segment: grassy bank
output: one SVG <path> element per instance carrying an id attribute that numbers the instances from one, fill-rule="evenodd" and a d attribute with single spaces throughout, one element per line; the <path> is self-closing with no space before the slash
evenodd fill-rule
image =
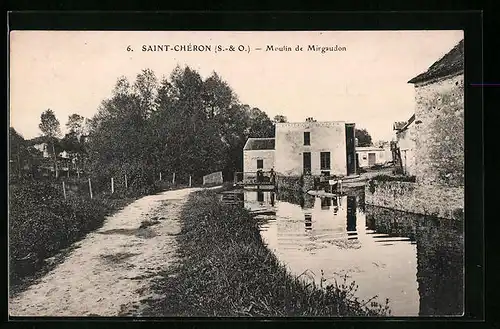
<path id="1" fill-rule="evenodd" d="M 102 226 L 106 216 L 122 208 L 133 201 L 134 197 L 111 198 L 103 195 L 99 195 L 92 199 L 71 195 L 65 200 L 61 190 L 49 182 L 27 180 L 9 185 L 9 264 L 10 290 L 11 294 L 15 293 L 24 288 L 53 267 L 54 262 L 48 264 L 45 260 L 70 247 L 72 243 L 81 239 L 88 233 Z"/>
<path id="2" fill-rule="evenodd" d="M 356 285 L 343 282 L 325 287 L 320 287 L 291 275 L 264 244 L 259 233 L 257 223 L 248 212 L 240 207 L 221 204 L 214 190 L 192 193 L 181 215 L 183 228 L 178 237 L 180 260 L 177 266 L 162 274 L 162 278 L 157 280 L 153 288 L 164 298 L 148 301 L 149 307 L 145 315 L 164 316 L 361 316 L 372 316 L 385 315 L 389 309 L 376 303 L 359 301 L 354 295 Z"/>

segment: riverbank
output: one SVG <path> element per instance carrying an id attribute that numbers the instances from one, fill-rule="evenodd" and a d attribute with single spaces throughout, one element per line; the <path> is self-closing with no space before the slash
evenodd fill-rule
<path id="1" fill-rule="evenodd" d="M 356 288 L 354 283 L 341 282 L 324 287 L 298 277 L 292 276 L 265 245 L 260 235 L 257 222 L 246 210 L 239 206 L 222 204 L 216 192 L 206 190 L 191 194 L 181 213 L 182 227 L 177 239 L 179 253 L 177 266 L 171 266 L 161 273 L 161 277 L 154 281 L 153 289 L 158 297 L 145 300 L 146 308 L 141 315 L 152 316 L 228 316 L 232 317 L 247 316 L 386 316 L 389 308 L 370 301 L 360 301 L 354 295 Z"/>

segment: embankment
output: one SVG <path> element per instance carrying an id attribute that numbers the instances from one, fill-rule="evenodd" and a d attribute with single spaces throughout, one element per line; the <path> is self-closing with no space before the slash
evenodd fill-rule
<path id="1" fill-rule="evenodd" d="M 427 185 L 410 182 L 396 181 L 386 181 L 371 179 L 365 188 L 365 204 L 370 205 L 394 209 L 407 212 L 431 216 L 456 220 L 463 220 L 464 214 L 464 191 L 463 187 L 445 187 L 434 185 Z"/>

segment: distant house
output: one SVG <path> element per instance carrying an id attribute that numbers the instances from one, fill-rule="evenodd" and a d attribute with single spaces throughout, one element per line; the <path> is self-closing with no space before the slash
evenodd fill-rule
<path id="1" fill-rule="evenodd" d="M 50 144 L 44 141 L 43 137 L 38 137 L 31 140 L 31 143 L 35 149 L 39 150 L 42 154 L 43 162 L 42 160 L 41 168 L 46 170 L 53 171 L 55 170 L 52 162 L 53 154 Z M 70 170 L 71 164 L 75 161 L 69 155 L 67 151 L 62 151 L 57 155 L 58 170 L 62 171 L 66 171 Z"/>
<path id="2" fill-rule="evenodd" d="M 274 167 L 275 163 L 275 138 L 249 138 L 246 143 L 243 150 L 243 164 L 244 172 L 252 176 L 251 173 L 255 174 L 258 170 L 266 171 L 270 171 Z"/>
<path id="3" fill-rule="evenodd" d="M 43 157 L 46 158 L 50 157 L 50 155 L 48 147 L 49 147 L 48 143 L 43 142 L 43 143 L 34 144 L 33 147 L 41 152 Z"/>
<path id="4" fill-rule="evenodd" d="M 407 82 L 414 84 L 416 93 L 415 126 L 416 137 L 415 152 L 415 171 L 417 182 L 424 184 L 435 184 L 444 186 L 457 187 L 464 186 L 464 40 L 462 39 L 453 49 L 436 62 L 425 72 Z"/>
<path id="5" fill-rule="evenodd" d="M 402 162 L 403 170 L 406 175 L 413 176 L 415 173 L 415 155 L 416 139 L 415 118 L 415 114 L 410 117 L 410 119 L 402 124 L 398 122 L 394 124 L 394 128 L 396 135 L 397 146 L 399 147 L 401 154 L 401 158 Z"/>
<path id="6" fill-rule="evenodd" d="M 355 151 L 354 124 L 350 124 L 343 122 L 338 121 L 334 122 L 310 122 L 288 123 L 276 123 L 275 140 L 275 170 L 278 175 L 287 176 L 299 176 L 304 175 L 319 176 L 323 175 L 332 176 L 334 175 L 343 176 L 354 174 L 356 169 L 355 158 Z"/>
<path id="7" fill-rule="evenodd" d="M 389 161 L 392 161 L 392 155 L 390 149 L 386 148 L 374 147 L 356 147 L 356 155 L 358 166 L 361 168 L 368 168 L 372 167 L 376 165 L 382 165 Z"/>

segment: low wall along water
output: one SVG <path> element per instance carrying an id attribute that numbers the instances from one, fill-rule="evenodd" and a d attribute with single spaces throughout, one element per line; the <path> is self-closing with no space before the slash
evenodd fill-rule
<path id="1" fill-rule="evenodd" d="M 372 180 L 365 186 L 365 204 L 370 205 L 394 209 L 407 212 L 457 220 L 462 220 L 464 216 L 464 187 L 447 187 L 435 185 L 423 185 L 411 182 L 389 181 L 382 181 Z"/>
<path id="2" fill-rule="evenodd" d="M 223 176 L 221 171 L 217 172 L 215 172 L 208 175 L 203 176 L 203 185 L 210 185 L 214 184 L 216 185 L 223 184 Z"/>

